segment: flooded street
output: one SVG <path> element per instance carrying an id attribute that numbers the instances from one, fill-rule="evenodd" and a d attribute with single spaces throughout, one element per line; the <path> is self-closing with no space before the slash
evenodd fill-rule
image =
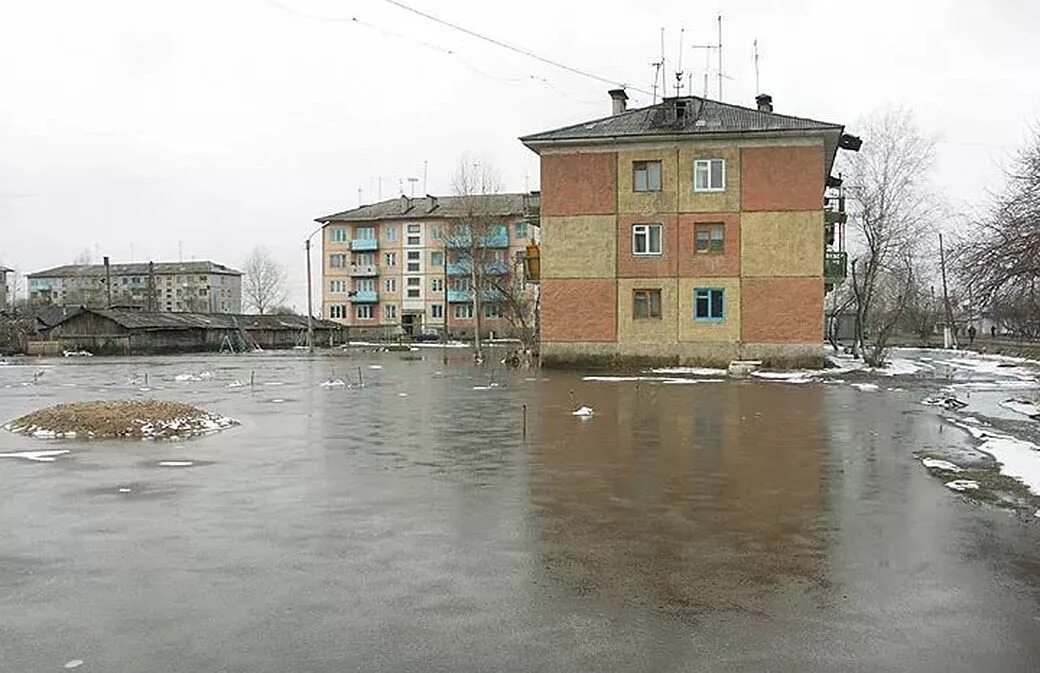
<path id="1" fill-rule="evenodd" d="M 76 659 L 91 671 L 610 671 L 1040 671 L 1040 518 L 968 499 L 928 473 L 915 452 L 971 450 L 979 442 L 948 420 L 955 414 L 1035 442 L 1038 423 L 999 404 L 1008 396 L 1038 393 L 1032 367 L 988 367 L 934 352 L 904 352 L 904 371 L 888 377 L 856 372 L 802 381 L 677 379 L 651 374 L 641 380 L 583 380 L 582 373 L 471 368 L 463 349 L 445 366 L 438 348 L 421 352 L 43 360 L 0 367 L 0 423 L 57 402 L 125 398 L 182 401 L 237 419 L 242 426 L 198 439 L 173 442 L 39 440 L 0 431 L 0 453 L 67 448 L 51 462 L 0 457 L 0 671 L 53 671 Z M 955 413 L 920 403 L 940 390 L 955 390 L 970 406 Z M 577 405 L 594 409 L 589 419 L 571 415 Z"/>

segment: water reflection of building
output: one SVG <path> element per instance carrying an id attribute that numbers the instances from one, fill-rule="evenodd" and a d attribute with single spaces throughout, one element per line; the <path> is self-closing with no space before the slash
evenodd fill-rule
<path id="1" fill-rule="evenodd" d="M 540 552 L 539 582 L 562 613 L 584 616 L 608 613 L 623 605 L 625 619 L 682 624 L 716 614 L 735 612 L 742 618 L 760 611 L 769 594 L 794 584 L 821 582 L 823 543 L 820 537 L 825 449 L 822 388 L 719 383 L 678 386 L 621 384 L 589 386 L 576 391 L 577 402 L 595 407 L 598 416 L 585 423 L 569 415 L 568 390 L 546 390 L 531 458 L 531 531 Z M 625 630 L 613 620 L 619 637 Z"/>

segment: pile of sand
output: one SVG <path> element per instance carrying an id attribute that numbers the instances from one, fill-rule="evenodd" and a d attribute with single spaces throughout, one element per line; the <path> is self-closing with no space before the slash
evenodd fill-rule
<path id="1" fill-rule="evenodd" d="M 146 400 L 128 400 L 124 401 L 102 401 L 62 404 L 25 415 L 3 426 L 9 431 L 38 438 L 98 438 L 179 439 L 211 433 L 238 425 L 237 421 L 183 403 Z"/>

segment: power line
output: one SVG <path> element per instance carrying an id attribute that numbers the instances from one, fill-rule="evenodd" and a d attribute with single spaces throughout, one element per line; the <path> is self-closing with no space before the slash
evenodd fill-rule
<path id="1" fill-rule="evenodd" d="M 650 95 L 649 91 L 626 85 L 616 80 L 609 79 L 562 63 L 539 55 L 527 49 L 513 45 L 477 32 L 414 8 L 396 0 L 383 0 L 386 2 L 399 8 L 481 40 L 578 75 L 614 86 L 619 86 Z"/>

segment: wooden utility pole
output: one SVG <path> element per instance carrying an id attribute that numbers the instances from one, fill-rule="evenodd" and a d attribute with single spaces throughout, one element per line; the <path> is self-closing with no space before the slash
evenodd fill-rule
<path id="1" fill-rule="evenodd" d="M 105 269 L 107 300 L 106 308 L 112 309 L 112 297 L 111 274 L 110 260 L 109 256 L 104 256 L 103 260 Z"/>
<path id="2" fill-rule="evenodd" d="M 945 317 L 946 327 L 949 332 L 949 336 L 944 339 L 944 347 L 956 346 L 956 337 L 953 324 L 953 315 L 948 292 L 947 278 L 944 249 L 942 233 L 939 234 L 940 262 L 943 296 L 946 318 Z"/>

